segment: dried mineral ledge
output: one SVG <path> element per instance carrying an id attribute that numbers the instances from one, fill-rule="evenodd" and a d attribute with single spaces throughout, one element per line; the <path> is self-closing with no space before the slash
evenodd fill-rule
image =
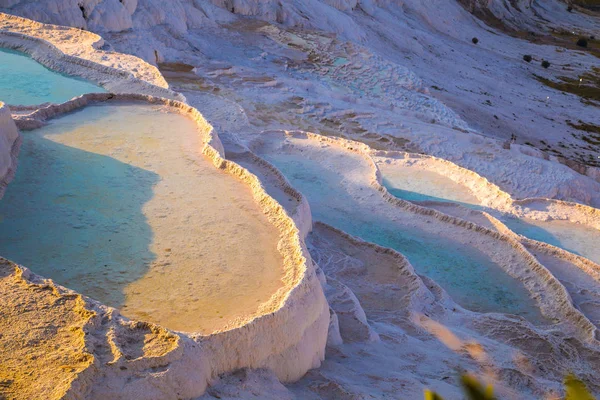
<path id="1" fill-rule="evenodd" d="M 436 157 L 398 152 L 369 151 L 378 168 L 381 179 L 390 192 L 405 200 L 467 220 L 509 236 L 518 241 L 565 286 L 574 303 L 596 326 L 600 326 L 600 296 L 597 292 L 597 286 L 600 281 L 600 252 L 595 245 L 600 237 L 600 210 L 585 205 L 553 199 L 535 198 L 517 200 L 478 174 Z"/>
<path id="2" fill-rule="evenodd" d="M 10 109 L 2 102 L 0 100 L 0 199 L 4 193 L 6 187 L 13 177 L 16 169 L 17 157 L 21 141 L 17 128 L 11 117 Z"/>
<path id="3" fill-rule="evenodd" d="M 103 67 L 89 61 L 71 58 L 41 39 L 0 31 L 3 42 L 17 40 L 20 44 L 13 46 L 32 54 L 36 60 L 54 60 L 47 64 L 61 72 L 71 72 L 96 82 L 118 82 L 118 86 L 139 94 L 88 94 L 59 105 L 48 105 L 34 111 L 22 109 L 16 121 L 22 129 L 40 128 L 49 119 L 85 106 L 109 101 L 141 102 L 166 107 L 172 111 L 186 115 L 197 124 L 203 144 L 202 152 L 215 166 L 248 186 L 256 203 L 276 229 L 279 236 L 278 250 L 283 260 L 282 285 L 254 315 L 234 321 L 220 332 L 208 335 L 197 333 L 176 333 L 154 323 L 132 321 L 121 316 L 119 311 L 59 285 L 5 259 L 0 261 L 0 352 L 3 366 L 0 377 L 4 394 L 11 398 L 168 399 L 193 398 L 202 394 L 211 380 L 219 374 L 242 368 L 266 368 L 272 370 L 282 382 L 297 380 L 309 369 L 318 366 L 323 358 L 329 322 L 328 307 L 316 272 L 296 226 L 310 226 L 310 216 L 305 199 L 284 181 L 279 184 L 298 201 L 297 211 L 290 216 L 264 189 L 257 177 L 238 165 L 225 159 L 219 138 L 197 110 L 178 101 L 148 96 L 147 92 L 169 92 L 110 67 Z M 2 182 L 13 176 L 15 154 L 19 139 L 8 108 L 3 105 L 0 109 Z M 45 37 L 47 26 L 27 32 Z"/>

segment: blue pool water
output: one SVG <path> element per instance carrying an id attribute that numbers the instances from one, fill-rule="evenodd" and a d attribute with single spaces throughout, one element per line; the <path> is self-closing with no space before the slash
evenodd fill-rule
<path id="1" fill-rule="evenodd" d="M 144 275 L 155 256 L 149 249 L 152 232 L 142 211 L 143 206 L 153 197 L 153 187 L 159 179 L 158 175 L 108 157 L 61 144 L 46 138 L 42 132 L 24 132 L 16 177 L 0 203 L 0 255 L 28 267 L 40 275 L 53 278 L 57 282 L 97 299 L 111 299 L 110 305 L 119 305 L 125 300 L 120 289 Z"/>
<path id="2" fill-rule="evenodd" d="M 390 219 L 386 214 L 376 212 L 376 208 L 367 206 L 358 201 L 345 190 L 341 176 L 316 162 L 293 154 L 269 154 L 262 155 L 279 168 L 296 188 L 306 195 L 309 201 L 314 218 L 329 224 L 364 240 L 397 250 L 406 256 L 418 272 L 431 278 L 441 285 L 459 304 L 473 311 L 510 313 L 523 316 L 533 322 L 538 322 L 543 320 L 538 308 L 522 284 L 508 275 L 495 264 L 483 253 L 474 247 L 465 245 L 461 242 L 437 236 L 413 226 L 403 224 L 400 210 L 396 221 Z"/>
<path id="3" fill-rule="evenodd" d="M 27 267 L 38 274 L 120 310 L 126 317 L 159 323 L 172 329 L 210 334 L 238 320 L 252 316 L 283 286 L 283 257 L 278 248 L 280 233 L 268 219 L 245 183 L 217 168 L 201 154 L 202 132 L 193 120 L 160 105 L 115 102 L 110 104 L 92 105 L 49 121 L 41 128 L 23 133 L 23 143 L 16 176 L 0 202 L 0 255 Z"/>
<path id="4" fill-rule="evenodd" d="M 76 78 L 63 75 L 48 69 L 28 56 L 18 52 L 6 49 L 0 49 L 0 100 L 10 105 L 34 105 L 48 102 L 57 103 L 62 103 L 82 94 L 89 93 L 105 92 L 104 89 L 90 82 Z"/>
<path id="5" fill-rule="evenodd" d="M 392 195 L 405 200 L 414 202 L 427 201 L 446 202 L 459 204 L 468 208 L 487 211 L 496 214 L 493 210 L 488 210 L 480 205 L 475 197 L 467 193 L 464 187 L 449 180 L 440 178 L 429 172 L 425 173 L 415 168 L 401 168 L 383 163 L 379 165 L 384 176 L 383 183 Z M 531 239 L 547 243 L 585 257 L 600 264 L 600 250 L 597 244 L 600 243 L 600 230 L 583 225 L 560 220 L 542 221 L 504 216 L 497 216 L 514 232 L 520 234 Z"/>
<path id="6" fill-rule="evenodd" d="M 398 198 L 408 201 L 417 203 L 422 202 L 433 202 L 450 203 L 459 204 L 465 207 L 476 210 L 482 210 L 485 208 L 470 203 L 464 202 L 456 201 L 443 197 L 438 197 L 418 192 L 410 191 L 393 187 L 393 185 L 387 180 L 383 178 L 383 185 L 385 186 L 389 193 Z"/>
<path id="7" fill-rule="evenodd" d="M 587 226 L 567 221 L 554 220 L 548 221 L 540 221 L 528 219 L 506 218 L 503 221 L 508 228 L 515 232 L 531 239 L 550 244 L 581 256 L 585 257 L 594 262 L 600 264 L 600 230 Z"/>

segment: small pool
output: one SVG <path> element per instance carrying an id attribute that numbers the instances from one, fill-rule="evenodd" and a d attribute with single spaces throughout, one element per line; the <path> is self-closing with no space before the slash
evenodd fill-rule
<path id="1" fill-rule="evenodd" d="M 66 76 L 48 69 L 27 55 L 16 51 L 0 48 L 0 100 L 10 105 L 35 105 L 48 102 L 61 103 L 69 100 L 74 97 L 87 93 L 107 92 L 104 89 L 90 82 L 80 79 Z"/>
<path id="2" fill-rule="evenodd" d="M 433 201 L 457 203 L 472 209 L 482 209 L 476 197 L 465 187 L 440 174 L 414 166 L 398 165 L 379 162 L 378 166 L 382 174 L 384 184 L 391 194 L 399 198 L 410 201 Z M 600 230 L 580 224 L 560 220 L 542 221 L 525 218 L 502 217 L 503 222 L 514 232 L 535 240 L 547 243 L 587 258 L 600 264 Z"/>
<path id="3" fill-rule="evenodd" d="M 280 169 L 295 187 L 307 196 L 314 218 L 370 242 L 397 250 L 406 256 L 414 266 L 418 273 L 426 275 L 442 285 L 458 303 L 473 311 L 510 313 L 521 315 L 535 322 L 544 321 L 538 308 L 523 285 L 508 275 L 485 254 L 474 247 L 436 234 L 408 221 L 412 216 L 405 215 L 403 211 L 385 212 L 391 206 L 376 193 L 364 192 L 365 201 L 357 201 L 357 196 L 349 194 L 344 184 L 352 172 L 348 164 L 342 166 L 338 161 L 349 156 L 334 153 L 312 157 L 310 148 L 302 147 L 299 151 L 285 145 L 284 150 L 264 151 L 261 155 Z M 343 175 L 334 171 L 345 171 Z"/>
<path id="4" fill-rule="evenodd" d="M 176 330 L 210 333 L 222 328 L 236 319 L 251 316 L 283 285 L 283 259 L 278 249 L 279 233 L 255 202 L 247 185 L 213 166 L 211 162 L 200 154 L 202 146 L 200 133 L 192 119 L 168 111 L 161 106 L 132 104 L 90 106 L 52 121 L 48 126 L 24 134 L 17 175 L 0 202 L 0 254 L 70 288 L 117 308 L 127 317 L 155 322 Z"/>
<path id="5" fill-rule="evenodd" d="M 472 208 L 479 206 L 479 201 L 469 189 L 462 185 L 441 174 L 429 170 L 418 166 L 412 166 L 401 164 L 392 164 L 384 162 L 377 163 L 383 178 L 383 184 L 391 194 L 402 199 L 415 202 L 422 201 L 427 201 L 450 202 L 462 204 Z"/>
<path id="6" fill-rule="evenodd" d="M 584 225 L 562 220 L 558 220 L 542 221 L 530 219 L 505 218 L 503 221 L 508 228 L 515 232 L 531 239 L 550 244 L 586 258 L 596 263 L 600 264 L 600 230 Z"/>

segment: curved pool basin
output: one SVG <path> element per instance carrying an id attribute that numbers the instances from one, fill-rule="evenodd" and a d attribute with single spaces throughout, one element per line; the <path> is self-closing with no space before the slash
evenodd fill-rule
<path id="1" fill-rule="evenodd" d="M 245 183 L 213 166 L 201 153 L 201 133 L 193 121 L 162 106 L 139 104 L 94 105 L 51 121 L 48 126 L 23 134 L 23 143 L 17 175 L 0 202 L 0 254 L 30 268 L 36 273 L 121 310 L 127 317 L 155 322 L 176 330 L 210 333 L 232 325 L 233 321 L 251 317 L 282 286 L 283 258 L 278 250 L 279 232 L 269 221 L 253 198 L 251 190 Z"/>
<path id="2" fill-rule="evenodd" d="M 506 217 L 502 222 L 511 230 L 528 238 L 550 244 L 586 258 L 600 265 L 600 230 L 581 224 L 563 220 L 555 220 L 543 221 L 526 218 L 521 219 Z"/>

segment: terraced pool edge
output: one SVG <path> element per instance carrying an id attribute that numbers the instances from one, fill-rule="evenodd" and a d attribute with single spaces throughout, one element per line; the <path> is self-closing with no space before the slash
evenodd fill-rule
<path id="1" fill-rule="evenodd" d="M 306 277 L 294 277 L 301 280 L 287 296 L 284 306 L 274 313 L 256 319 L 240 328 L 206 337 L 179 335 L 176 343 L 171 345 L 164 354 L 154 357 L 127 359 L 125 350 L 109 364 L 109 378 L 121 382 L 124 388 L 128 373 L 123 367 L 135 372 L 149 371 L 153 368 L 162 372 L 155 379 L 161 383 L 134 382 L 138 388 L 161 385 L 164 393 L 193 397 L 204 390 L 209 379 L 217 374 L 246 366 L 255 368 L 264 367 L 273 369 L 282 381 L 296 380 L 301 370 L 298 365 L 318 364 L 320 355 L 314 353 L 314 342 L 322 339 L 322 332 L 327 332 L 327 325 L 323 330 L 321 324 L 328 321 L 327 304 L 322 305 L 324 310 L 313 322 L 304 319 L 315 290 L 321 291 L 312 286 L 319 281 L 311 267 L 304 265 Z M 263 193 L 256 195 L 260 200 L 269 203 L 274 200 L 265 194 L 259 180 L 249 172 L 224 158 L 218 135 L 210 129 L 207 154 L 216 166 L 258 184 Z M 281 226 L 292 234 L 289 245 L 298 246 L 294 260 L 308 256 L 305 249 L 298 232 L 293 233 L 295 226 L 282 222 Z M 126 321 L 118 317 L 118 311 L 95 304 L 96 311 L 112 315 L 119 324 L 125 324 L 130 329 L 150 329 L 153 335 L 158 327 L 139 327 L 135 321 Z M 87 369 L 77 377 L 78 383 L 70 388 L 71 394 L 85 393 L 85 385 L 92 385 L 92 370 Z M 39 283 L 42 279 L 15 267 L 20 274 L 29 276 L 24 282 Z M 131 398 L 134 392 L 125 390 L 115 393 L 115 398 Z M 287 217 L 300 226 L 298 221 L 306 216 L 302 211 Z M 306 329 L 300 333 L 296 328 L 298 321 L 306 322 Z M 30 116 L 22 124 L 31 123 L 33 127 L 38 121 Z M 56 291 L 69 291 L 63 288 L 50 285 Z M 118 339 L 122 333 L 116 328 L 114 335 Z M 271 210 L 276 216 L 280 211 L 274 206 Z M 96 319 L 90 325 L 98 326 L 102 323 Z M 159 336 L 170 336 L 164 332 L 158 332 Z M 275 344 L 279 352 L 270 351 Z M 162 398 L 156 395 L 147 398 Z M 273 335 L 274 330 L 278 330 L 277 335 Z M 293 336 L 294 340 L 289 340 L 288 336 Z M 316 314 L 317 310 L 310 310 Z"/>
<path id="2" fill-rule="evenodd" d="M 276 316 L 279 311 L 293 303 L 296 295 L 303 292 L 301 286 L 309 281 L 314 288 L 309 290 L 317 301 L 317 307 L 313 307 L 318 313 L 309 317 L 305 314 L 299 319 L 293 318 L 297 329 L 302 333 L 305 329 L 297 326 L 298 321 L 306 322 L 308 326 L 322 319 L 325 301 L 319 294 L 320 286 L 317 281 L 310 282 L 314 277 L 314 271 L 309 271 L 307 263 L 310 259 L 301 242 L 300 235 L 293 217 L 288 216 L 283 207 L 267 194 L 257 177 L 235 163 L 224 158 L 224 150 L 216 132 L 196 109 L 178 101 L 136 94 L 88 94 L 59 105 L 50 105 L 21 118 L 16 119 L 17 125 L 22 129 L 30 129 L 38 127 L 45 121 L 86 106 L 103 102 L 144 102 L 168 106 L 171 110 L 190 117 L 206 135 L 204 147 L 201 152 L 208 157 L 215 167 L 221 169 L 239 179 L 250 186 L 254 198 L 270 221 L 281 232 L 279 248 L 284 258 L 284 287 L 274 294 L 268 303 L 262 306 L 252 320 L 236 321 L 229 326 L 227 331 L 231 331 L 251 323 L 258 323 L 260 319 L 270 315 Z M 283 327 L 287 324 L 283 321 L 275 325 Z M 289 193 L 298 193 L 293 188 Z M 214 335 L 221 334 L 217 331 Z"/>
<path id="3" fill-rule="evenodd" d="M 99 35 L 90 31 L 73 27 L 63 26 L 40 22 L 10 14 L 0 12 L 0 30 L 9 31 L 23 34 L 29 37 L 37 37 L 48 41 L 62 52 L 68 55 L 80 54 L 83 49 L 86 55 L 99 55 L 93 60 L 87 60 L 105 66 L 112 66 L 116 62 L 120 63 L 125 59 L 127 67 L 125 72 L 129 72 L 135 77 L 153 85 L 163 88 L 168 89 L 168 84 L 158 68 L 133 55 L 100 50 L 107 42 Z M 119 60 L 113 60 L 113 55 L 117 55 Z M 77 46 L 71 46 L 74 39 Z M 36 35 L 30 35 L 33 31 Z M 87 57 L 76 57 L 82 59 Z"/>
<path id="4" fill-rule="evenodd" d="M 536 198 L 515 199 L 501 188 L 475 172 L 461 167 L 450 161 L 428 155 L 395 151 L 385 151 L 369 150 L 369 153 L 375 157 L 384 157 L 391 160 L 402 159 L 429 162 L 441 166 L 435 169 L 436 173 L 440 174 L 463 186 L 467 187 L 480 202 L 482 206 L 492 208 L 499 211 L 512 214 L 520 218 L 529 218 L 537 220 L 567 220 L 600 229 L 600 210 L 583 204 L 556 199 Z M 535 208 L 549 208 L 546 212 Z"/>

